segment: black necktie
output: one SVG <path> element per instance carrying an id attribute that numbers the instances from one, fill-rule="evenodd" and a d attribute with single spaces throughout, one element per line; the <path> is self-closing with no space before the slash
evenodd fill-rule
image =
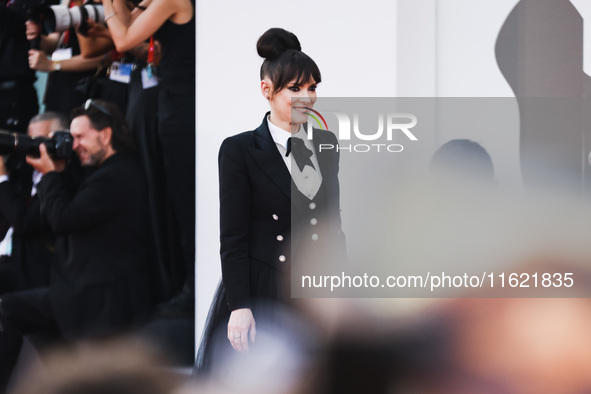
<path id="1" fill-rule="evenodd" d="M 290 137 L 287 142 L 286 157 L 289 156 L 290 152 L 293 152 L 293 157 L 299 168 L 301 172 L 307 164 L 308 165 L 315 169 L 310 158 L 312 156 L 313 152 L 306 147 L 304 142 L 302 139 L 294 137 Z"/>

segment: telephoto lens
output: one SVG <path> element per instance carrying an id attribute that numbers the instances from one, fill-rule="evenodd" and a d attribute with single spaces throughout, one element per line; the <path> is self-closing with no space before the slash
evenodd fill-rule
<path id="1" fill-rule="evenodd" d="M 86 5 L 69 8 L 67 6 L 57 5 L 51 6 L 46 9 L 43 16 L 42 21 L 44 30 L 48 33 L 67 31 L 71 27 L 79 31 L 83 34 L 87 33 L 89 19 L 97 23 L 104 23 L 104 10 L 102 5 L 86 4 Z"/>

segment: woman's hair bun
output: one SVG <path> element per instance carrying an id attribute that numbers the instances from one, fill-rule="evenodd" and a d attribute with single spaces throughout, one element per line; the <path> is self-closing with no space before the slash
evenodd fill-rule
<path id="1" fill-rule="evenodd" d="M 301 46 L 299 41 L 295 34 L 292 33 L 281 28 L 271 28 L 264 33 L 259 39 L 257 43 L 257 51 L 260 56 L 266 59 L 272 60 L 280 56 L 285 51 L 291 49 L 301 51 Z"/>

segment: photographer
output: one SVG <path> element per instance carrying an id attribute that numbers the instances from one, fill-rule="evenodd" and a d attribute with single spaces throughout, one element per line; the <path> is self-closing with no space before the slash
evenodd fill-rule
<path id="1" fill-rule="evenodd" d="M 12 164 L 10 174 L 5 165 L 5 160 L 0 158 L 0 223 L 5 224 L 11 228 L 1 245 L 6 247 L 1 250 L 3 266 L 0 275 L 11 274 L 14 278 L 11 282 L 0 286 L 0 294 L 10 291 L 47 286 L 49 282 L 49 271 L 54 249 L 54 238 L 48 226 L 41 213 L 39 198 L 37 191 L 37 185 L 41 179 L 41 174 L 25 163 L 25 156 L 14 153 L 9 157 Z M 69 121 L 65 115 L 53 112 L 47 112 L 36 116 L 31 119 L 28 129 L 28 136 L 32 138 L 45 138 L 55 131 L 67 129 Z"/>
<path id="2" fill-rule="evenodd" d="M 63 161 L 51 160 L 44 145 L 40 147 L 40 158 L 27 157 L 27 162 L 43 174 L 38 190 L 42 209 L 54 234 L 68 238 L 68 255 L 65 261 L 57 261 L 52 265 L 51 287 L 7 295 L 0 300 L 2 332 L 0 336 L 0 380 L 6 383 L 16 360 L 24 334 L 46 332 L 60 335 L 69 340 L 74 340 L 104 337 L 141 324 L 146 320 L 150 311 L 145 262 L 146 240 L 146 212 L 145 185 L 139 165 L 131 154 L 131 136 L 122 115 L 113 104 L 89 100 L 84 107 L 73 110 L 70 129 L 73 139 L 73 147 L 82 165 L 95 168 L 72 196 L 66 191 L 59 173 L 64 168 Z"/>
<path id="3" fill-rule="evenodd" d="M 28 57 L 29 43 L 26 38 L 25 31 L 25 23 L 27 16 L 25 8 L 11 3 L 9 6 L 7 0 L 0 0 L 0 60 L 0 108 L 0 129 L 6 129 L 25 133 L 30 118 L 39 112 L 37 94 L 34 88 L 35 74 L 28 66 Z"/>
<path id="4" fill-rule="evenodd" d="M 29 68 L 36 70 L 49 73 L 47 81 L 45 96 L 43 101 L 47 110 L 69 113 L 75 107 L 86 98 L 76 88 L 79 80 L 93 75 L 101 65 L 103 61 L 103 55 L 91 58 L 85 58 L 80 55 L 80 48 L 75 28 L 71 27 L 62 33 L 56 32 L 45 35 L 41 33 L 41 28 L 39 24 L 29 20 L 26 24 L 26 38 L 31 41 L 40 37 L 40 50 L 30 49 L 28 53 Z M 74 0 L 70 4 L 82 5 L 82 1 Z"/>

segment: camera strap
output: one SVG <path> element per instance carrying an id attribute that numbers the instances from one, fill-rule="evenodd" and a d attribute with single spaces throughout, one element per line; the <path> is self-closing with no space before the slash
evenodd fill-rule
<path id="1" fill-rule="evenodd" d="M 67 47 L 69 40 L 69 36 L 70 32 L 68 28 L 61 36 L 58 44 L 58 48 L 63 48 Z"/>

